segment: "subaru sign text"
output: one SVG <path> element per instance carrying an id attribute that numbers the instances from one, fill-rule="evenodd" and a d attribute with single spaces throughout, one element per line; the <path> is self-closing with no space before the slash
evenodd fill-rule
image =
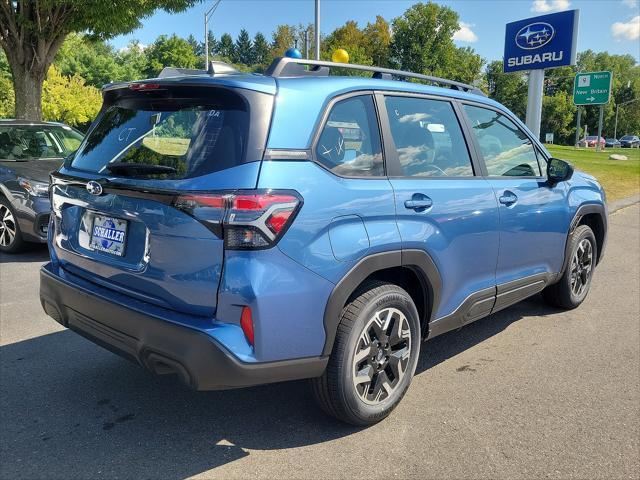
<path id="1" fill-rule="evenodd" d="M 544 69 L 575 64 L 579 10 L 571 10 L 513 22 L 506 25 L 504 60 L 504 72 L 510 72 L 524 70 Z"/>

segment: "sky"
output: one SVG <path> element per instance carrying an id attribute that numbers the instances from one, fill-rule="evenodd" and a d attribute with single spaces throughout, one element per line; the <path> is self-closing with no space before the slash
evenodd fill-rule
<path id="1" fill-rule="evenodd" d="M 435 2 L 450 7 L 459 14 L 461 27 L 454 38 L 458 46 L 469 46 L 489 61 L 503 58 L 505 23 L 547 13 L 569 9 L 580 9 L 580 20 L 578 42 L 578 51 L 589 49 L 617 54 L 632 54 L 640 63 L 640 6 L 638 0 L 447 0 Z M 305 24 L 314 22 L 314 0 L 223 0 L 211 19 L 209 27 L 218 39 L 222 33 L 230 33 L 234 38 L 243 27 L 252 35 L 261 30 L 269 39 L 277 24 Z M 321 0 L 321 31 L 326 35 L 349 20 L 356 20 L 361 27 L 375 20 L 376 15 L 381 15 L 389 21 L 402 13 L 416 2 L 400 0 Z M 110 42 L 117 49 L 125 47 L 130 40 L 135 39 L 146 45 L 152 43 L 159 34 L 174 34 L 187 38 L 191 33 L 201 40 L 204 30 L 203 13 L 214 4 L 213 0 L 207 0 L 180 14 L 170 14 L 160 11 L 142 21 L 143 27 L 129 34 L 117 37 Z"/>

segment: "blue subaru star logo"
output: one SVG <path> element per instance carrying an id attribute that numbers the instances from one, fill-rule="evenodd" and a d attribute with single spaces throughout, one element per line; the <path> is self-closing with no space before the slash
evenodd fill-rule
<path id="1" fill-rule="evenodd" d="M 549 43 L 555 35 L 555 31 L 554 27 L 547 23 L 543 22 L 535 22 L 520 29 L 516 34 L 515 41 L 518 46 L 523 49 L 530 50 L 539 48 Z"/>

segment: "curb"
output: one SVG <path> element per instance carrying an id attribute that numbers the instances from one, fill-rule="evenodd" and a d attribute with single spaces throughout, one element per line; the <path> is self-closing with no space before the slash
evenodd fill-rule
<path id="1" fill-rule="evenodd" d="M 635 204 L 640 202 L 640 193 L 632 196 L 617 200 L 608 204 L 608 208 L 609 214 L 611 214 L 621 209 Z"/>

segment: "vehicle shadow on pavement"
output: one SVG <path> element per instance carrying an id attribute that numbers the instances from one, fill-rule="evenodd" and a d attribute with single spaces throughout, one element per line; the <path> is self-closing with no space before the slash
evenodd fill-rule
<path id="1" fill-rule="evenodd" d="M 312 445 L 356 433 L 359 429 L 347 426 L 327 417 L 318 410 L 307 391 L 305 382 L 294 382 L 221 392 L 192 392 L 170 377 L 155 377 L 141 368 L 103 350 L 70 331 L 63 331 L 0 347 L 0 372 L 1 478 L 86 478 L 100 476 L 107 478 L 183 478 L 198 474 L 250 455 L 249 450 L 274 450 Z M 457 333 L 446 334 L 426 344 L 418 366 L 418 374 L 496 334 L 524 316 L 552 313 L 537 302 L 529 301 L 469 326 Z"/>
<path id="2" fill-rule="evenodd" d="M 8 254 L 0 252 L 0 264 L 7 263 L 41 262 L 49 261 L 49 254 L 47 246 L 44 244 L 29 244 L 25 247 L 25 251 L 18 254 Z"/>
<path id="3" fill-rule="evenodd" d="M 558 313 L 562 311 L 546 305 L 541 295 L 536 295 L 497 313 L 469 324 L 459 330 L 452 331 L 437 337 L 422 344 L 421 355 L 416 370 L 416 375 L 421 373 L 501 332 L 514 323 L 527 316 L 544 316 Z"/>

